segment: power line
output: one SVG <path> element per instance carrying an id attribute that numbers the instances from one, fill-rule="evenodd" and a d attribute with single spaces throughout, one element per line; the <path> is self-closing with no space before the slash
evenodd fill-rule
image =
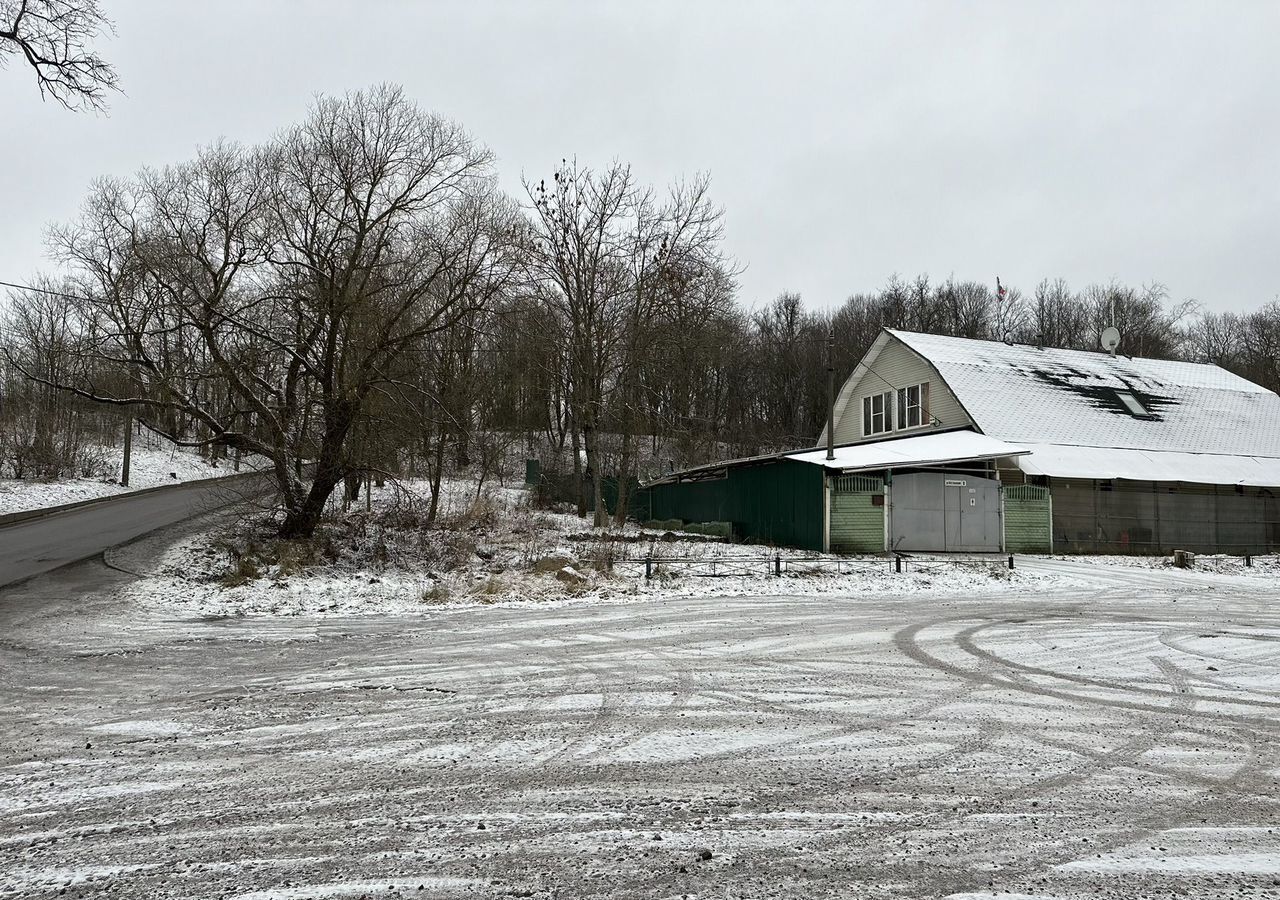
<path id="1" fill-rule="evenodd" d="M 32 291 L 58 297 L 83 301 L 87 301 L 90 299 L 85 297 L 24 284 L 14 283 L 0 280 L 0 286 L 12 288 L 20 290 Z"/>

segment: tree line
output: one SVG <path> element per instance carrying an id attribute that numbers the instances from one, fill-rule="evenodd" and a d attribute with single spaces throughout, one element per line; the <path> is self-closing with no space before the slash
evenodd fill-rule
<path id="1" fill-rule="evenodd" d="M 482 480 L 514 456 L 537 456 L 577 477 L 579 512 L 605 524 L 604 479 L 622 485 L 614 516 L 625 518 L 629 481 L 673 466 L 813 444 L 825 420 L 827 365 L 845 379 L 882 327 L 1091 350 L 1113 319 L 1124 335 L 1126 354 L 1215 362 L 1273 389 L 1279 387 L 1280 305 L 1245 315 L 1202 313 L 1192 303 L 1173 303 L 1161 286 L 1091 285 L 1076 291 L 1057 279 L 999 297 L 987 285 L 970 281 L 892 278 L 876 292 L 854 294 L 836 309 L 813 309 L 789 292 L 753 310 L 739 302 L 736 263 L 723 249 L 724 210 L 713 203 L 706 175 L 655 189 L 620 162 L 597 168 L 566 158 L 545 177 L 526 178 L 519 198 L 498 190 L 491 153 L 459 125 L 420 109 L 393 86 L 318 100 L 305 120 L 259 145 L 213 144 L 185 163 L 96 182 L 76 219 L 49 232 L 55 270 L 31 288 L 10 292 L 0 370 L 0 467 L 19 477 L 66 474 L 89 441 L 115 435 L 126 419 L 211 456 L 253 454 L 276 476 L 282 537 L 308 537 L 335 490 L 353 494 L 367 473 L 426 476 L 432 486 L 431 520 L 445 474 L 467 468 Z"/>

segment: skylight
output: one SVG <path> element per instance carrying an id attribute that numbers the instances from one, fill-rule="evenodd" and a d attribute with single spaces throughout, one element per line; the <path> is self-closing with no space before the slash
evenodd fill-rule
<path id="1" fill-rule="evenodd" d="M 1150 414 L 1132 393 L 1117 390 L 1116 395 L 1128 410 L 1132 414 L 1136 416 L 1149 416 Z"/>

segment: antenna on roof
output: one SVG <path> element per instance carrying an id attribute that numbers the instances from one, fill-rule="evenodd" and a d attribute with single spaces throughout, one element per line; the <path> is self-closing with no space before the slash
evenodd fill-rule
<path id="1" fill-rule="evenodd" d="M 1115 356 L 1115 352 L 1121 340 L 1121 335 L 1118 329 L 1113 326 L 1109 326 L 1102 332 L 1100 340 L 1101 347 L 1113 357 Z"/>

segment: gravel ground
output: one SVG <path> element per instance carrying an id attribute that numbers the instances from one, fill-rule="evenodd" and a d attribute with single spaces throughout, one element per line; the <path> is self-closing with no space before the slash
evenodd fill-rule
<path id="1" fill-rule="evenodd" d="M 89 562 L 0 592 L 0 897 L 272 898 L 445 897 L 869 897 L 1280 897 L 1280 618 L 1270 581 L 1048 560 L 1027 565 L 1075 579 L 1084 587 L 1019 596 L 689 597 L 561 606 L 444 608 L 404 617 L 194 619 L 136 605 L 120 588 L 131 576 Z"/>

